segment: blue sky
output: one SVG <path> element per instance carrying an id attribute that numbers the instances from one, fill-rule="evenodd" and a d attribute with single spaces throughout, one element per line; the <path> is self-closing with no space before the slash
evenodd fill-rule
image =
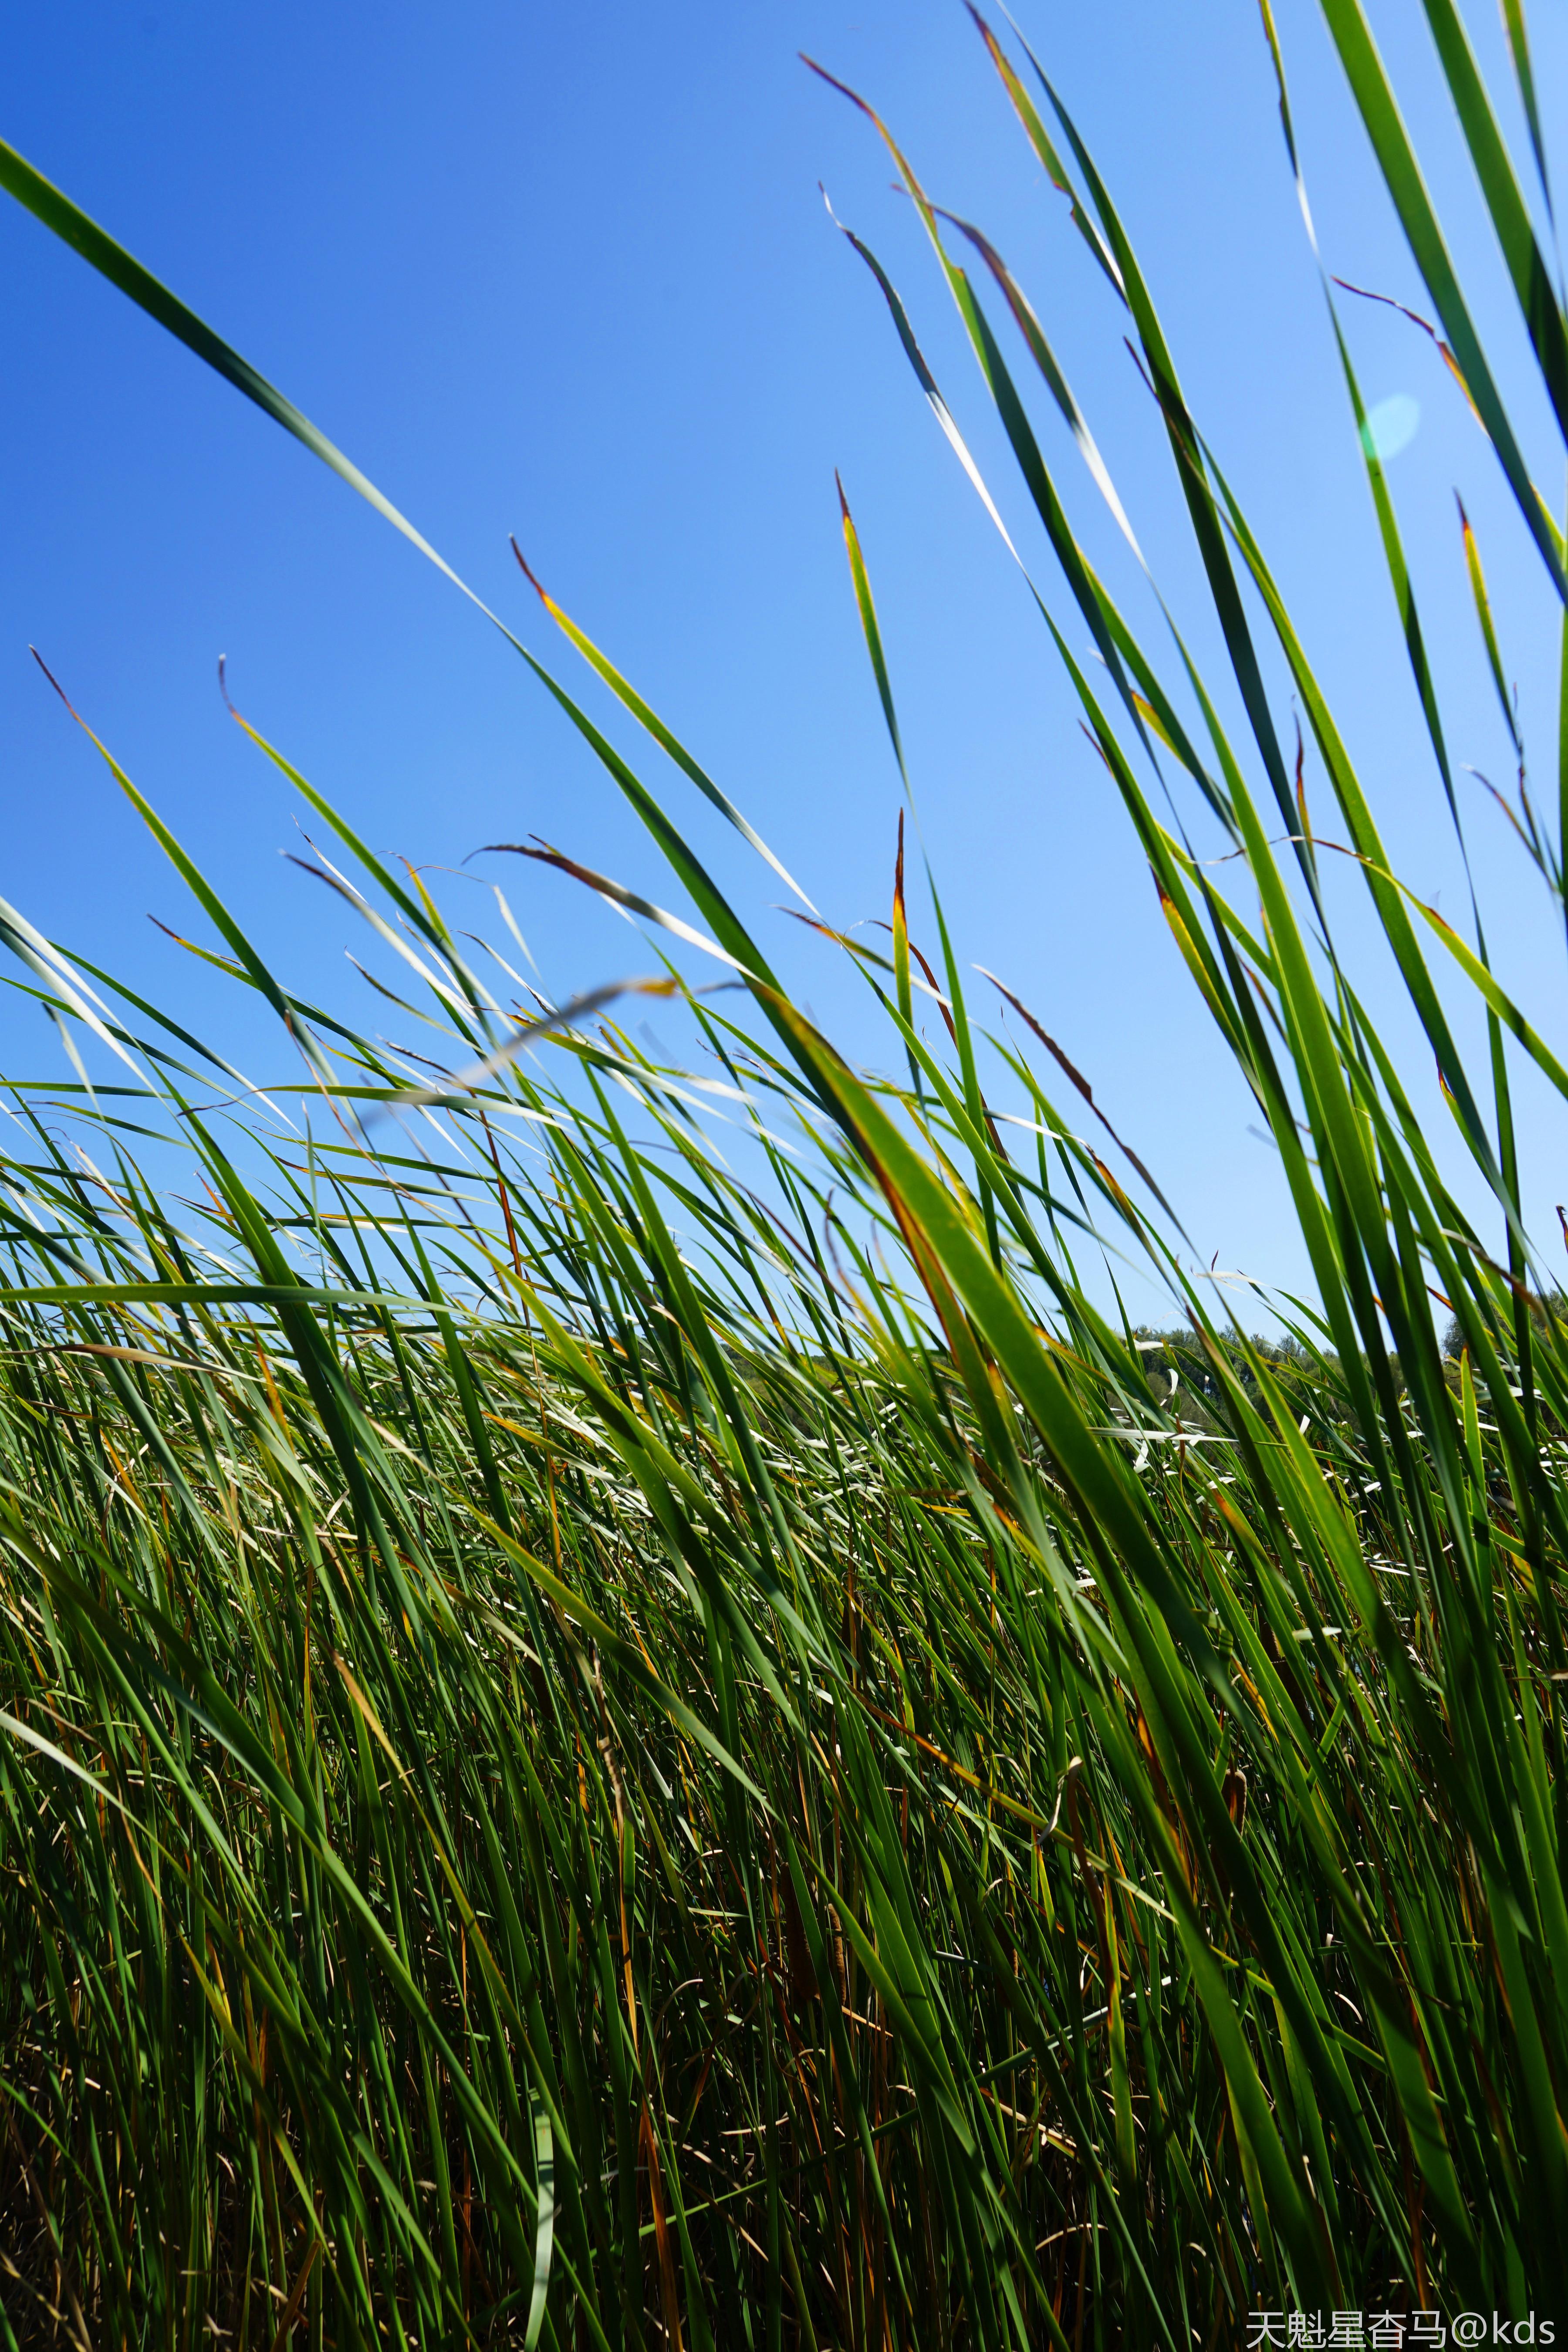
<path id="1" fill-rule="evenodd" d="M 1028 594 L 932 424 L 871 281 L 825 215 L 817 183 L 888 267 L 1018 541 L 1059 615 L 1068 610 L 912 215 L 869 128 L 796 60 L 807 49 L 879 106 L 936 198 L 982 223 L 1029 289 L 1112 468 L 1154 573 L 1184 623 L 1203 610 L 1171 463 L 1102 287 L 1021 137 L 958 0 L 752 0 L 742 7 L 299 6 L 72 2 L 12 23 L 5 135 L 235 343 L 341 444 L 603 718 L 605 707 L 514 572 L 506 533 L 743 808 L 835 922 L 886 917 L 900 793 L 849 593 L 832 476 L 841 469 L 870 563 L 926 839 L 963 956 L 1000 972 L 1061 1040 L 1186 1216 L 1203 1255 L 1289 1286 L 1302 1273 L 1273 1153 L 1176 963 L 1123 815 L 1088 746 Z M 246 712 L 384 851 L 454 866 L 481 843 L 534 834 L 668 901 L 656 852 L 500 638 L 363 504 L 13 205 L 0 206 L 11 362 L 0 381 L 0 706 L 7 787 L 2 896 L 269 1075 L 284 1059 L 232 991 L 167 943 L 146 915 L 205 936 L 179 886 L 26 656 L 30 641 L 294 985 L 362 1017 L 346 913 L 277 855 L 300 846 L 285 789 L 225 717 L 215 679 L 220 651 Z M 1462 890 L 1399 642 L 1317 283 L 1288 175 L 1254 0 L 1104 0 L 1089 10 L 1050 4 L 1023 18 L 1110 184 L 1153 286 L 1190 400 L 1286 587 L 1405 876 L 1458 917 Z M 1388 312 L 1347 305 L 1366 397 L 1417 403 L 1420 428 L 1391 467 L 1457 759 L 1506 780 L 1508 750 L 1464 585 L 1454 488 L 1475 520 L 1543 803 L 1553 803 L 1555 624 L 1541 569 L 1462 402 L 1425 339 Z M 1315 214 L 1331 268 L 1421 307 L 1423 299 L 1309 0 L 1278 7 Z M 1563 468 L 1412 0 L 1371 8 L 1542 483 Z M 873 1034 L 837 961 L 766 911 L 779 886 L 650 754 L 645 768 L 819 1016 L 854 1051 Z M 1557 1039 L 1563 938 L 1477 785 L 1468 810 L 1501 963 Z M 627 966 L 623 928 L 564 878 L 510 873 L 506 883 L 550 987 L 563 996 Z M 1042 416 L 1043 439 L 1093 557 L 1156 645 L 1152 608 L 1064 436 Z M 1568 1188 L 1557 1112 L 1531 1087 L 1523 1106 L 1538 1223 Z M 0 1013 L 0 1069 L 52 1070 L 59 1051 L 35 1011 Z M 1535 35 L 1544 115 L 1560 119 L 1565 44 L 1543 10 Z M 1506 72 L 1494 8 L 1467 12 L 1500 89 Z M 1347 940 L 1365 939 L 1356 883 L 1334 885 Z M 1200 617 L 1192 634 L 1215 681 L 1224 662 Z"/>

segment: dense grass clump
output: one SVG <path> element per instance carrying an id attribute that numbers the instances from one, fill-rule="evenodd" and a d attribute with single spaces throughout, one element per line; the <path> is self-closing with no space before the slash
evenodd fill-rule
<path id="1" fill-rule="evenodd" d="M 514 973 L 491 985 L 423 886 L 401 879 L 263 742 L 335 838 L 330 881 L 396 950 L 431 1061 L 361 1033 L 289 992 L 112 760 L 214 928 L 226 971 L 272 1004 L 294 1060 L 276 1103 L 180 1027 L 0 908 L 27 988 L 97 1056 L 95 1087 L 17 1087 L 0 1206 L 0 2332 L 7 2344 L 904 2347 L 1231 2345 L 1253 2311 L 1558 2311 L 1568 2231 L 1568 1905 L 1564 1904 L 1568 1328 L 1523 1227 L 1504 1034 L 1563 1095 L 1568 1074 L 1470 945 L 1394 881 L 1362 783 L 1258 549 L 1194 422 L 1113 205 L 1043 74 L 1026 83 L 986 33 L 1006 95 L 1098 259 L 1163 411 L 1247 722 L 1237 742 L 1184 656 L 1166 684 L 1079 547 L 952 226 L 899 155 L 1069 591 L 1105 661 L 1091 683 L 1040 605 L 1147 857 L 1166 922 L 1278 1144 L 1316 1287 L 1268 1343 L 1226 1320 L 1225 1292 L 1190 1276 L 1179 1222 L 1029 1013 L 1050 1078 L 975 1024 L 938 908 L 921 956 L 898 863 L 889 957 L 848 945 L 886 1017 L 890 1076 L 851 1070 L 805 1016 L 633 768 L 520 644 L 649 824 L 727 978 L 721 998 L 666 972 L 691 1046 L 679 1067 L 638 1046 L 605 992 L 542 1007 Z M 1237 580 L 1252 586 L 1490 1212 L 1484 1234 L 1457 1196 L 1332 935 L 1311 831 L 1278 739 Z M 1449 344 L 1561 598 L 1563 546 L 1521 462 L 1352 0 L 1323 4 Z M 1457 18 L 1427 6 L 1553 403 L 1568 408 L 1568 331 Z M 306 420 L 7 150 L 10 189 L 363 490 Z M 1442 784 L 1449 763 L 1392 507 L 1369 442 L 1367 470 Z M 1165 1329 L 1136 1329 L 1076 1268 L 1103 1246 L 1153 1271 L 1172 1301 Z M 964 229 L 1054 401 L 1093 452 L 1037 316 L 980 233 Z M 710 800 L 737 814 L 603 655 L 544 597 L 599 678 Z M 1235 854 L 1208 866 L 1144 786 L 1150 773 L 1198 799 Z M 848 511 L 850 568 L 896 750 L 892 684 Z M 1491 1040 L 1484 1076 L 1466 1071 L 1450 1013 L 1469 993 Z M 1562 899 L 1562 866 L 1521 786 L 1520 822 L 1546 891 Z M 880 267 L 861 246 L 938 414 L 957 432 Z M 571 867 L 658 928 L 650 901 Z"/>

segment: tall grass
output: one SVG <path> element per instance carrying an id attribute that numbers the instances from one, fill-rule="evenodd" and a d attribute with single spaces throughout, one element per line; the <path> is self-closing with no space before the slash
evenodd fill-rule
<path id="1" fill-rule="evenodd" d="M 679 919 L 574 867 L 588 885 L 709 953 L 720 996 L 666 970 L 692 1050 L 679 1066 L 639 1046 L 606 1001 L 541 1008 L 501 938 L 482 971 L 421 884 L 402 879 L 258 736 L 331 833 L 322 870 L 400 961 L 413 1055 L 302 1003 L 109 761 L 283 1032 L 306 1128 L 209 1048 L 7 908 L 21 979 L 88 1048 L 68 1087 L 17 1084 L 0 1198 L 0 2327 L 10 2345 L 1226 2346 L 1250 2309 L 1560 2311 L 1568 2238 L 1568 1906 L 1564 1902 L 1568 1339 L 1522 1222 L 1505 1034 L 1561 1094 L 1568 1074 L 1468 940 L 1391 874 L 1374 814 L 1275 584 L 1185 402 L 1149 291 L 1089 153 L 1021 44 L 978 27 L 1025 135 L 1121 305 L 1167 431 L 1248 735 L 1236 740 L 1176 638 L 1161 668 L 1071 534 L 1020 380 L 1034 370 L 1102 475 L 1043 325 L 979 231 L 953 223 L 894 147 L 1071 598 L 1104 659 L 1092 679 L 1039 602 L 1199 994 L 1251 1087 L 1280 1155 L 1316 1286 L 1285 1344 L 1268 1348 L 1187 1275 L 1179 1225 L 1047 1038 L 1038 1058 L 981 1033 L 938 908 L 927 962 L 900 857 L 889 953 L 847 945 L 887 1021 L 889 1076 L 852 1070 L 790 999 L 658 801 L 565 688 L 518 644 L 643 816 L 696 913 Z M 1482 1232 L 1455 1198 L 1409 1089 L 1339 952 L 1266 682 L 1281 655 L 1372 908 L 1492 1204 Z M 1563 542 L 1521 457 L 1355 0 L 1322 1 L 1445 337 L 1561 598 Z M 1558 420 L 1568 425 L 1568 331 L 1555 282 L 1449 0 L 1426 9 Z M 7 150 L 0 176 L 42 218 L 409 529 L 265 381 Z M 1097 1305 L 1076 1267 L 1099 1237 L 1150 1267 L 1172 1297 L 1171 1331 L 1145 1334 Z M 1413 592 L 1376 457 L 1365 462 L 1441 786 L 1450 782 Z M 612 665 L 546 596 L 546 608 L 686 779 L 745 825 Z M 1237 852 L 1215 869 L 1156 795 L 1195 791 Z M 866 563 L 844 514 L 876 682 L 894 736 L 896 665 L 883 654 Z M 950 438 L 958 432 L 897 294 L 858 239 Z M 1490 1056 L 1468 1070 L 1445 1007 L 1479 998 Z M 1563 897 L 1558 836 L 1518 810 L 1543 888 Z M 1505 11 L 1532 140 L 1536 115 L 1521 18 Z"/>

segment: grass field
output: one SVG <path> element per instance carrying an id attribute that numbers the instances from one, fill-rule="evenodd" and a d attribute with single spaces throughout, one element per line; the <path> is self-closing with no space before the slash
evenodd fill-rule
<path id="1" fill-rule="evenodd" d="M 0 2333 L 7 2344 L 870 2347 L 1232 2346 L 1256 2310 L 1568 2310 L 1568 1904 L 1564 1904 L 1568 1326 L 1523 1227 L 1504 1040 L 1564 1095 L 1568 1072 L 1490 973 L 1479 917 L 1462 937 L 1405 892 L 1269 569 L 1195 424 L 1110 196 L 1034 60 L 981 33 L 1021 128 L 1116 290 L 1166 428 L 1235 680 L 1209 692 L 1175 638 L 1157 667 L 1074 541 L 1024 397 L 1041 389 L 1088 441 L 1041 322 L 985 240 L 934 210 L 895 147 L 1057 560 L 1041 607 L 1184 961 L 1278 1147 L 1316 1290 L 1283 1343 L 1255 1343 L 1189 1265 L 1178 1221 L 1031 1015 L 987 1038 L 943 927 L 898 865 L 888 953 L 845 942 L 886 1018 L 883 1073 L 851 1068 L 795 1004 L 653 793 L 534 655 L 525 654 L 641 814 L 689 910 L 682 934 L 622 885 L 573 869 L 683 955 L 620 995 L 553 1009 L 469 944 L 262 740 L 331 840 L 331 881 L 400 961 L 408 1055 L 292 996 L 110 758 L 195 898 L 214 958 L 281 1022 L 278 1109 L 206 1045 L 4 908 L 5 943 L 94 1084 L 12 1088 L 0 1224 Z M 1561 600 L 1563 541 L 1525 470 L 1354 0 L 1321 0 L 1446 340 Z M 1429 1059 L 1397 1067 L 1330 929 L 1308 806 L 1271 713 L 1247 611 L 1263 614 Z M 1448 0 L 1426 7 L 1557 416 L 1568 427 L 1568 328 L 1511 163 Z M 298 412 L 6 149 L 8 189 L 386 510 Z M 1450 765 L 1392 503 L 1368 453 L 1388 576 L 1450 809 Z M 1412 1097 L 1433 1060 L 1491 1208 L 1480 1230 L 1448 1189 Z M 1155 1272 L 1172 1304 L 1159 1334 L 1095 1305 L 1100 1239 Z M 692 786 L 736 813 L 605 657 L 547 598 L 543 609 Z M 636 1043 L 637 986 L 679 997 L 680 1067 Z M 1563 899 L 1557 827 L 1534 815 L 1521 751 L 1517 821 L 1542 888 Z M 1195 793 L 1232 841 L 1231 864 L 1201 866 L 1172 811 Z M 899 736 L 865 559 L 844 521 L 875 684 Z M 862 247 L 938 417 L 951 419 L 898 296 Z M 1484 1012 L 1490 1055 L 1467 1070 L 1453 1036 L 1461 1004 Z M 1522 21 L 1508 5 L 1521 94 L 1536 122 Z"/>

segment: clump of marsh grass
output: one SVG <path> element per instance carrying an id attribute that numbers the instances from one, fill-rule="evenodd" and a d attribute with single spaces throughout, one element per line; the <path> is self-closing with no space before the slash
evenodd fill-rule
<path id="1" fill-rule="evenodd" d="M 643 815 L 697 911 L 694 924 L 584 868 L 569 869 L 689 947 L 709 947 L 731 992 L 682 997 L 691 1067 L 642 1047 L 602 1001 L 542 1013 L 516 975 L 492 988 L 434 899 L 376 857 L 293 770 L 344 865 L 321 867 L 398 954 L 418 1058 L 293 995 L 128 780 L 115 772 L 303 1060 L 310 1123 L 294 1128 L 213 1051 L 5 909 L 5 940 L 64 1030 L 119 1056 L 114 1082 L 18 1086 L 0 1196 L 0 2328 L 10 2345 L 1201 2346 L 1232 2342 L 1255 2309 L 1550 2307 L 1568 2227 L 1568 1908 L 1563 1896 L 1568 1338 L 1522 1223 L 1505 1032 L 1560 1093 L 1568 1075 L 1472 945 L 1410 899 L 1261 552 L 1185 402 L 1112 201 L 1049 83 L 980 29 L 1027 140 L 1073 212 L 1145 367 L 1170 437 L 1251 740 L 1231 741 L 1195 669 L 1166 682 L 1066 520 L 1000 336 L 1094 452 L 1043 326 L 977 231 L 930 205 L 894 149 L 1103 672 L 1096 683 L 1042 611 L 1197 988 L 1278 1144 L 1316 1299 L 1268 1346 L 1225 1320 L 1143 1164 L 1097 1122 L 1058 1047 L 1038 1066 L 975 1024 L 944 929 L 928 964 L 911 939 L 900 855 L 889 957 L 850 946 L 886 1019 L 894 1077 L 852 1071 L 784 991 L 673 823 L 565 688 L 518 644 Z M 1395 965 L 1495 1209 L 1491 1240 L 1456 1199 L 1336 946 L 1237 577 L 1258 592 Z M 1541 551 L 1547 593 L 1568 586 L 1354 0 L 1323 0 L 1455 362 Z M 1528 211 L 1456 16 L 1427 10 L 1557 416 L 1568 425 L 1568 338 Z M 55 228 L 385 510 L 385 501 L 261 378 L 7 150 L 0 178 Z M 1153 1268 L 1173 1301 L 1171 1328 L 1148 1331 L 1096 1305 L 1076 1260 L 1099 1239 Z M 1449 777 L 1394 510 L 1369 439 L 1369 479 L 1442 782 Z M 545 606 L 631 716 L 750 835 L 744 820 L 574 623 Z M 1188 786 L 1237 855 L 1200 865 L 1141 780 Z M 1465 1067 L 1436 977 L 1476 994 L 1492 1042 L 1481 1076 Z M 855 588 L 896 750 L 891 671 L 847 508 Z M 956 428 L 892 286 L 863 246 L 927 395 Z M 1558 848 L 1522 805 L 1543 886 L 1562 897 Z"/>

